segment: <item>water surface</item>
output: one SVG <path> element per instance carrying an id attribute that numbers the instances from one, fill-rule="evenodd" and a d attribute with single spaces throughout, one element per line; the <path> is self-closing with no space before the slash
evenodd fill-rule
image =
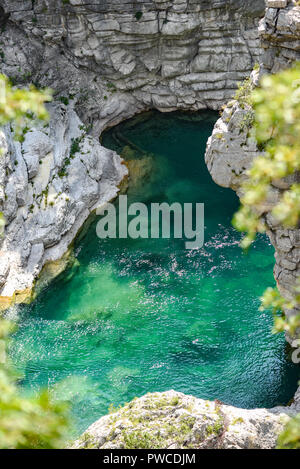
<path id="1" fill-rule="evenodd" d="M 95 221 L 76 246 L 78 265 L 53 282 L 32 305 L 21 308 L 18 331 L 11 352 L 21 374 L 24 392 L 30 393 L 44 387 L 52 387 L 56 397 L 70 400 L 78 433 L 106 413 L 110 404 L 118 405 L 149 392 L 172 389 L 203 398 L 216 399 L 244 408 L 269 406 L 287 403 L 296 389 L 298 369 L 287 360 L 284 336 L 270 334 L 272 319 L 269 313 L 258 311 L 259 297 L 266 287 L 274 283 L 272 272 L 274 261 L 273 249 L 266 238 L 261 236 L 248 254 L 244 255 L 238 245 L 241 236 L 230 226 L 231 218 L 238 206 L 238 199 L 231 190 L 221 188 L 213 183 L 204 162 L 205 145 L 216 118 L 214 113 L 184 114 L 161 114 L 154 112 L 126 122 L 107 132 L 103 137 L 103 144 L 120 152 L 129 159 L 137 158 L 141 183 L 137 182 L 128 195 L 131 201 L 158 202 L 205 202 L 205 244 L 201 250 L 185 250 L 183 240 L 117 240 L 99 240 L 96 235 Z"/>

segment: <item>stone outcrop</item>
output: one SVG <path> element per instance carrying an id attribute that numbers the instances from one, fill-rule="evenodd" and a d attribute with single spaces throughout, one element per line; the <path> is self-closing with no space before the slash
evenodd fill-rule
<path id="1" fill-rule="evenodd" d="M 288 409 L 283 407 L 269 409 L 241 409 L 226 405 L 218 401 L 207 401 L 173 391 L 169 391 L 161 393 L 150 393 L 138 399 L 137 398 L 117 411 L 103 417 L 90 426 L 84 434 L 73 444 L 73 449 L 111 449 L 118 448 L 123 449 L 148 448 L 152 449 L 159 448 L 176 449 L 180 448 L 207 449 L 271 449 L 276 447 L 277 439 L 279 434 L 290 417 L 300 410 L 300 406 Z"/>
<path id="2" fill-rule="evenodd" d="M 208 140 L 205 160 L 208 168 L 215 182 L 221 186 L 233 188 L 240 196 L 240 185 L 246 178 L 246 172 L 249 168 L 254 158 L 260 154 L 255 140 L 251 134 L 251 129 L 247 125 L 247 120 L 250 110 L 249 108 L 241 107 L 239 102 L 233 100 L 229 102 L 222 115 L 215 125 L 212 135 Z M 283 189 L 287 189 L 293 182 L 300 182 L 299 176 L 292 178 L 288 178 L 284 181 L 273 181 L 271 194 L 268 200 L 261 209 L 261 215 L 268 228 L 267 233 L 275 249 L 275 259 L 274 276 L 281 294 L 288 299 L 293 300 L 296 281 L 300 274 L 300 229 L 286 229 L 278 224 L 270 212 L 279 199 Z M 288 315 L 298 314 L 299 310 L 287 311 Z"/>
<path id="3" fill-rule="evenodd" d="M 116 153 L 101 146 L 92 136 L 88 135 L 84 126 L 71 105 L 58 104 L 48 106 L 51 117 L 49 124 L 38 124 L 27 132 L 23 143 L 15 141 L 9 125 L 0 135 L 5 152 L 0 156 L 0 183 L 4 193 L 0 199 L 0 207 L 4 214 L 7 225 L 0 252 L 0 284 L 2 305 L 9 305 L 13 301 L 22 302 L 32 295 L 31 289 L 43 266 L 52 261 L 58 261 L 67 251 L 69 246 L 93 209 L 115 198 L 118 192 L 118 187 L 128 170 Z M 62 270 L 57 264 L 57 274 Z"/>
<path id="4" fill-rule="evenodd" d="M 234 100 L 229 102 L 214 128 L 212 135 L 208 141 L 205 159 L 209 170 L 215 182 L 224 187 L 230 187 L 240 194 L 239 188 L 242 182 L 246 177 L 245 172 L 249 168 L 254 157 L 260 154 L 253 137 L 249 117 L 252 113 L 249 105 Z M 275 249 L 275 260 L 274 275 L 279 289 L 283 296 L 289 299 L 293 299 L 296 280 L 300 274 L 300 229 L 285 229 L 278 224 L 270 212 L 279 199 L 281 192 L 295 182 L 300 182 L 300 176 L 296 175 L 279 181 L 272 181 L 272 192 L 266 204 L 261 209 L 261 214 L 268 228 L 267 233 Z M 289 66 L 292 62 L 300 58 L 300 7 L 291 2 L 285 9 L 268 8 L 266 14 L 260 23 L 259 29 L 264 49 L 261 66 L 261 73 L 274 72 Z M 257 72 L 252 72 L 252 83 L 257 84 L 259 77 Z M 289 315 L 299 314 L 299 310 L 285 311 Z"/>

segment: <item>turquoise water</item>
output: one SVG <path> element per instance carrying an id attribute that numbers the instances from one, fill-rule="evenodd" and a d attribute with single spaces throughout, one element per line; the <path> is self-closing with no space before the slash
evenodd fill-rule
<path id="1" fill-rule="evenodd" d="M 272 318 L 268 313 L 258 311 L 259 297 L 267 286 L 273 285 L 272 271 L 274 260 L 273 249 L 265 237 L 260 237 L 247 256 L 238 247 L 240 236 L 229 224 L 238 204 L 235 194 L 214 184 L 204 164 L 205 145 L 217 116 L 212 113 L 202 113 L 189 116 L 182 114 L 161 114 L 153 112 L 121 124 L 104 135 L 103 144 L 139 161 L 139 178 L 130 188 L 128 195 L 130 201 L 159 202 L 205 202 L 205 244 L 201 250 L 185 250 L 183 240 L 116 239 L 99 240 L 96 235 L 95 220 L 75 247 L 77 265 L 54 281 L 32 305 L 21 308 L 19 312 L 19 328 L 10 351 L 21 375 L 20 383 L 27 394 L 43 387 L 52 388 L 55 396 L 70 401 L 78 433 L 106 413 L 110 404 L 118 405 L 149 392 L 173 389 L 203 398 L 216 399 L 241 407 L 270 406 L 286 402 L 293 396 L 300 370 L 287 360 L 284 337 L 271 335 Z M 135 145 L 135 152 L 129 147 L 127 138 Z"/>

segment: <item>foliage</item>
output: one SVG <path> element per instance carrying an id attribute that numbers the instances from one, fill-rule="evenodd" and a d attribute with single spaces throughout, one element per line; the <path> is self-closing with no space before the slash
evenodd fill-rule
<path id="1" fill-rule="evenodd" d="M 65 96 L 61 96 L 59 99 L 63 104 L 67 106 L 69 103 L 69 99 L 66 97 Z"/>
<path id="2" fill-rule="evenodd" d="M 135 17 L 138 21 L 142 18 L 143 14 L 141 11 L 137 11 L 135 14 Z"/>
<path id="3" fill-rule="evenodd" d="M 70 151 L 70 158 L 74 158 L 75 154 L 79 152 L 80 150 L 80 146 L 81 138 L 79 137 L 75 138 L 73 138 L 72 141 Z"/>
<path id="4" fill-rule="evenodd" d="M 19 89 L 13 86 L 10 80 L 4 75 L 0 74 L 0 126 L 10 123 L 14 125 L 14 131 L 16 139 L 20 141 L 24 141 L 24 136 L 28 129 L 28 122 L 34 118 L 42 120 L 48 119 L 48 113 L 44 105 L 45 102 L 51 100 L 51 91 L 46 89 L 42 91 L 38 90 L 32 85 L 27 89 Z M 5 222 L 3 214 L 0 211 L 0 238 L 3 233 Z M 0 149 L 0 157 L 1 155 L 1 147 Z"/>
<path id="5" fill-rule="evenodd" d="M 254 122 L 254 113 L 252 109 L 249 109 L 246 113 L 240 125 L 240 130 L 242 131 L 250 129 L 253 126 Z"/>
<path id="6" fill-rule="evenodd" d="M 0 212 L 0 238 L 3 234 L 5 225 L 5 220 L 4 216 L 2 212 Z"/>
<path id="7" fill-rule="evenodd" d="M 163 445 L 163 440 L 160 435 L 154 435 L 150 432 L 136 430 L 131 432 L 123 431 L 124 447 L 126 449 L 160 449 Z"/>
<path id="8" fill-rule="evenodd" d="M 14 327 L 12 323 L 0 317 L 0 449 L 13 448 L 19 449 L 26 448 L 58 448 L 62 446 L 68 425 L 67 410 L 65 404 L 52 401 L 49 393 L 45 391 L 34 398 L 26 398 L 21 396 L 17 388 L 17 379 L 6 353 L 7 344 Z M 29 118 L 36 117 L 40 119 L 46 119 L 48 115 L 43 103 L 51 98 L 51 93 L 47 91 L 38 91 L 32 86 L 27 90 L 15 89 L 4 75 L 0 75 L 0 126 L 12 122 L 15 126 L 17 135 L 20 140 Z M 0 234 L 3 229 L 5 222 L 2 212 L 0 215 Z"/>
<path id="9" fill-rule="evenodd" d="M 282 191 L 279 199 L 272 209 L 272 214 L 277 223 L 285 228 L 294 228 L 299 226 L 300 212 L 300 185 L 297 181 L 297 177 L 300 167 L 300 62 L 291 68 L 274 75 L 267 75 L 262 78 L 260 87 L 253 91 L 248 99 L 248 103 L 252 103 L 255 114 L 255 133 L 259 148 L 264 149 L 264 153 L 254 159 L 252 166 L 248 172 L 248 179 L 242 186 L 241 208 L 235 215 L 233 222 L 236 228 L 247 233 L 242 242 L 242 246 L 247 249 L 254 239 L 257 232 L 266 232 L 266 227 L 261 217 L 266 203 L 272 199 L 272 182 L 287 177 L 293 178 L 294 182 L 286 189 Z M 261 309 L 272 308 L 275 320 L 274 332 L 286 331 L 293 336 L 300 325 L 300 315 L 296 315 L 289 318 L 285 318 L 284 311 L 300 305 L 300 280 L 295 286 L 294 297 L 292 301 L 288 301 L 280 295 L 278 289 L 268 288 L 263 295 Z M 279 446 L 286 448 L 300 448 L 300 416 L 290 421 L 279 440 Z M 239 94 L 245 97 L 245 89 Z"/>

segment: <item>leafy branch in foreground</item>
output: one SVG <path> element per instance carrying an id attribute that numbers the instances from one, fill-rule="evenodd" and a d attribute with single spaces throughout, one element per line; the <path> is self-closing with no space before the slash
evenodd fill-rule
<path id="1" fill-rule="evenodd" d="M 267 227 L 261 217 L 265 207 L 272 199 L 274 192 L 272 188 L 272 182 L 298 174 L 300 167 L 300 64 L 298 63 L 291 68 L 275 75 L 267 75 L 262 78 L 260 86 L 251 93 L 251 100 L 255 113 L 255 134 L 259 148 L 263 148 L 264 152 L 256 158 L 248 172 L 248 179 L 242 186 L 241 207 L 234 217 L 233 223 L 236 228 L 247 233 L 241 243 L 243 248 L 248 248 L 255 238 L 257 232 L 265 232 Z M 295 182 L 287 189 L 282 191 L 271 212 L 276 222 L 285 228 L 298 228 L 300 215 L 300 185 L 294 176 Z M 292 334 L 300 324 L 300 319 L 294 316 L 289 322 L 276 314 L 285 309 L 291 309 L 300 303 L 300 285 L 296 287 L 293 301 L 288 301 L 281 297 L 277 289 L 268 289 L 265 293 L 262 300 L 262 307 L 272 307 L 275 317 L 275 328 L 279 331 L 285 330 Z"/>
<path id="2" fill-rule="evenodd" d="M 10 336 L 14 329 L 14 324 L 0 317 L 0 448 L 4 449 L 9 448 L 61 448 L 68 428 L 68 412 L 65 404 L 52 401 L 49 392 L 45 391 L 33 398 L 26 398 L 21 396 L 17 387 L 17 379 L 6 353 L 7 344 Z M 51 99 L 51 93 L 47 91 L 39 91 L 32 87 L 28 90 L 14 88 L 10 83 L 7 77 L 0 75 L 0 126 L 12 122 L 18 139 L 22 140 L 24 126 L 34 117 L 44 120 L 48 118 L 48 113 L 43 103 Z M 3 215 L 0 211 L 0 235 L 5 223 Z"/>
<path id="3" fill-rule="evenodd" d="M 9 336 L 13 330 L 13 326 L 11 322 L 1 319 L 0 322 L 0 449 L 11 448 L 19 449 L 26 448 L 37 448 L 48 449 L 61 447 L 68 427 L 67 410 L 66 405 L 62 403 L 52 402 L 49 393 L 45 391 L 41 393 L 35 398 L 28 399 L 20 396 L 16 387 L 16 377 L 12 371 L 12 367 L 6 355 L 6 347 Z"/>
<path id="4" fill-rule="evenodd" d="M 266 232 L 266 227 L 261 217 L 265 207 L 272 199 L 272 182 L 288 177 L 293 180 L 292 184 L 282 191 L 271 212 L 278 224 L 284 228 L 298 228 L 300 215 L 300 184 L 298 183 L 300 166 L 300 63 L 291 68 L 275 75 L 267 75 L 262 78 L 260 87 L 251 92 L 248 102 L 252 103 L 255 114 L 254 129 L 259 148 L 265 151 L 254 160 L 252 166 L 248 172 L 248 179 L 242 186 L 241 207 L 234 217 L 233 223 L 236 228 L 247 233 L 242 242 L 242 247 L 248 248 L 254 239 L 257 232 Z M 289 301 L 280 294 L 277 288 L 268 288 L 263 295 L 261 309 L 271 308 L 275 319 L 274 332 L 285 331 L 293 336 L 300 326 L 300 315 L 295 314 L 287 318 L 283 311 L 299 307 L 300 303 L 300 278 L 295 284 L 293 299 Z M 278 448 L 300 448 L 300 414 L 287 424 L 278 441 Z"/>
<path id="5" fill-rule="evenodd" d="M 297 416 L 288 423 L 285 428 L 281 435 L 279 436 L 278 443 L 278 448 L 281 449 L 300 449 L 300 414 L 297 415 L 299 416 Z"/>

